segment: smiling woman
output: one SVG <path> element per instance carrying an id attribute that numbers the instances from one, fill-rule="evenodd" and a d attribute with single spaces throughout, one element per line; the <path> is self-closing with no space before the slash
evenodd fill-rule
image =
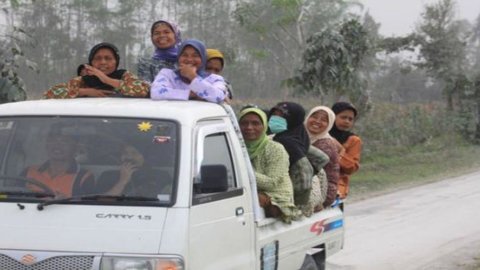
<path id="1" fill-rule="evenodd" d="M 149 57 L 140 57 L 137 68 L 138 76 L 145 81 L 152 82 L 159 71 L 163 68 L 168 68 L 173 69 L 177 59 L 178 50 L 182 41 L 180 30 L 176 24 L 172 22 L 164 20 L 160 20 L 153 23 L 150 31 L 152 44 L 156 47 L 153 56 Z"/>
<path id="2" fill-rule="evenodd" d="M 73 78 L 69 82 L 56 85 L 51 88 L 44 93 L 44 98 L 65 98 L 88 97 L 128 96 L 133 97 L 146 97 L 149 91 L 149 87 L 147 83 L 139 79 L 133 74 L 123 69 L 118 69 L 120 58 L 118 50 L 113 44 L 104 42 L 96 45 L 92 48 L 89 54 L 89 63 L 84 65 L 85 69 L 87 75 Z"/>
<path id="3" fill-rule="evenodd" d="M 207 58 L 205 45 L 201 41 L 194 39 L 189 39 L 183 42 L 179 50 L 178 64 L 178 68 L 175 70 L 164 68 L 159 72 L 152 84 L 151 89 L 151 98 L 155 100 L 187 100 L 192 99 L 220 103 L 225 100 L 227 91 L 226 84 L 223 77 L 219 75 L 206 73 L 206 66 Z"/>

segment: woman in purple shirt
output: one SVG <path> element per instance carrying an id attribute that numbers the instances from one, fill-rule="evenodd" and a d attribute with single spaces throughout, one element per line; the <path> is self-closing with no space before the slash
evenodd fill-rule
<path id="1" fill-rule="evenodd" d="M 178 67 L 174 70 L 163 68 L 157 75 L 151 86 L 151 98 L 155 100 L 189 100 L 187 99 L 203 100 L 211 102 L 220 103 L 225 99 L 227 90 L 225 81 L 222 76 L 214 74 L 208 74 L 205 70 L 207 60 L 205 47 L 202 42 L 194 39 L 188 39 L 183 42 L 180 48 L 179 55 L 177 63 Z"/>

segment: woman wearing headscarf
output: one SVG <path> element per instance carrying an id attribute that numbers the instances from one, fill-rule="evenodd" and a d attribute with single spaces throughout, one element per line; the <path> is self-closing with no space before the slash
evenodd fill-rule
<path id="1" fill-rule="evenodd" d="M 312 192 L 313 182 L 313 177 L 317 174 L 328 161 L 328 156 L 317 148 L 310 146 L 310 140 L 307 132 L 303 124 L 305 115 L 305 109 L 300 105 L 293 102 L 280 102 L 270 110 L 269 128 L 271 132 L 275 134 L 273 140 L 282 144 L 289 155 L 289 174 L 292 181 L 294 192 L 295 205 L 303 210 L 305 215 L 309 216 L 313 211 L 310 207 L 309 201 L 315 199 L 310 197 Z M 315 191 L 315 195 L 321 192 Z M 319 188 L 318 183 L 315 188 Z"/>
<path id="2" fill-rule="evenodd" d="M 239 117 L 239 124 L 255 173 L 257 184 L 260 206 L 264 208 L 267 217 L 277 217 L 288 223 L 293 219 L 297 217 L 300 213 L 294 204 L 294 198 L 292 184 L 288 173 L 289 163 L 289 158 L 287 153 L 282 145 L 269 139 L 266 133 L 267 129 L 267 118 L 264 112 L 257 108 L 248 108 L 241 111 Z"/>
<path id="3" fill-rule="evenodd" d="M 188 39 L 183 42 L 179 50 L 178 65 L 176 70 L 163 68 L 156 77 L 151 87 L 151 98 L 155 100 L 186 100 L 190 99 L 203 100 L 211 102 L 219 103 L 223 102 L 226 96 L 226 87 L 225 82 L 222 76 L 214 74 L 210 74 L 205 71 L 206 63 L 207 59 L 205 46 L 202 42 L 194 39 Z"/>
<path id="4" fill-rule="evenodd" d="M 65 98 L 88 97 L 128 96 L 129 97 L 144 97 L 148 96 L 149 89 L 149 85 L 145 82 L 139 79 L 132 73 L 123 69 L 118 69 L 120 58 L 117 48 L 112 44 L 104 42 L 96 45 L 91 49 L 88 59 L 88 64 L 84 64 L 87 75 L 75 77 L 66 83 L 55 85 L 44 93 L 44 98 L 56 98 L 61 99 Z"/>
<path id="5" fill-rule="evenodd" d="M 336 120 L 334 125 L 329 134 L 339 142 L 338 148 L 340 149 L 339 152 L 340 176 L 338 184 L 338 193 L 340 198 L 344 198 L 348 195 L 349 189 L 349 181 L 350 175 L 357 171 L 360 166 L 360 160 L 362 144 L 360 137 L 350 131 L 354 124 L 357 114 L 356 108 L 351 104 L 347 102 L 337 102 L 332 107 L 333 112 L 336 114 Z"/>
<path id="6" fill-rule="evenodd" d="M 214 74 L 221 75 L 223 71 L 225 62 L 223 53 L 220 51 L 216 49 L 207 49 L 207 60 L 206 71 Z M 228 99 L 231 100 L 233 99 L 233 89 L 229 81 L 225 80 L 228 95 Z"/>
<path id="7" fill-rule="evenodd" d="M 306 118 L 304 123 L 310 139 L 311 144 L 324 152 L 328 155 L 330 160 L 324 167 L 327 177 L 328 185 L 326 198 L 322 205 L 316 208 L 316 210 L 330 206 L 335 200 L 337 193 L 337 187 L 339 175 L 339 168 L 337 148 L 333 138 L 328 133 L 334 124 L 335 120 L 335 115 L 331 109 L 325 106 L 317 106 L 310 111 Z"/>
<path id="8" fill-rule="evenodd" d="M 152 44 L 156 47 L 153 56 L 140 58 L 137 68 L 139 78 L 151 83 L 161 69 L 166 68 L 174 69 L 174 66 L 177 60 L 178 52 L 181 42 L 181 33 L 178 27 L 175 23 L 164 20 L 160 20 L 153 23 L 150 30 Z"/>

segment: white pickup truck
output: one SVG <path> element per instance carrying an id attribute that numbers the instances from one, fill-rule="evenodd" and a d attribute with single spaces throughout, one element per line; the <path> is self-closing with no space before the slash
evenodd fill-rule
<path id="1" fill-rule="evenodd" d="M 49 100 L 27 101 L 0 105 L 0 269 L 17 270 L 47 270 L 70 269 L 80 270 L 113 269 L 119 270 L 240 269 L 248 270 L 255 269 L 324 269 L 326 257 L 341 250 L 344 238 L 343 213 L 340 206 L 334 206 L 289 224 L 263 216 L 257 200 L 255 181 L 245 147 L 230 107 L 200 101 L 154 101 L 147 99 L 123 98 L 80 98 L 69 100 Z M 131 145 L 140 152 L 145 164 L 137 170 L 149 169 L 149 177 L 131 182 L 129 191 L 119 194 L 108 193 L 109 185 L 102 175 L 108 172 L 119 172 L 125 145 Z M 83 181 L 85 174 L 92 175 L 94 185 L 87 189 Z M 68 171 L 58 171 L 60 164 L 69 164 Z M 49 178 L 49 184 L 38 180 L 36 176 Z M 73 190 L 64 192 L 65 186 Z"/>

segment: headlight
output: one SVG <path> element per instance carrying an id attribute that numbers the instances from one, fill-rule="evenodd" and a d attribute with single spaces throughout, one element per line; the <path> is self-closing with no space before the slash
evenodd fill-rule
<path id="1" fill-rule="evenodd" d="M 100 270 L 105 270 L 183 270 L 184 266 L 183 262 L 180 258 L 174 257 L 160 257 L 156 258 L 148 257 L 121 257 L 107 256 L 102 258 Z"/>

